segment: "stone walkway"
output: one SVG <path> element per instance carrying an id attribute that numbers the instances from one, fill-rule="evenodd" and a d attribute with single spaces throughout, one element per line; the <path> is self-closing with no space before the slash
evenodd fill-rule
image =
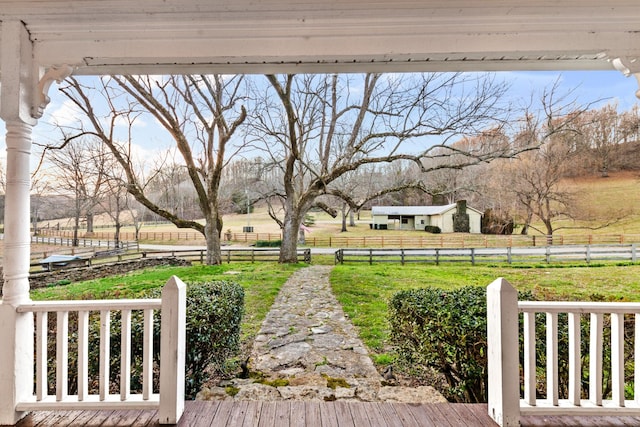
<path id="1" fill-rule="evenodd" d="M 272 400 L 344 400 L 410 402 L 447 402 L 444 398 L 431 387 L 403 387 L 387 384 L 377 371 L 355 329 L 346 316 L 330 288 L 329 277 L 332 266 L 309 266 L 294 273 L 281 289 L 255 340 L 248 365 L 253 375 L 248 379 L 234 379 L 200 393 L 199 399 Z M 256 379 L 256 372 L 260 378 Z"/>

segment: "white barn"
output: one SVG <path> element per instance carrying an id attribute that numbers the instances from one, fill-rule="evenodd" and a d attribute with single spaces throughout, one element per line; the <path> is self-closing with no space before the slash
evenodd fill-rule
<path id="1" fill-rule="evenodd" d="M 424 231 L 426 226 L 438 226 L 443 233 L 454 232 L 453 217 L 457 209 L 457 203 L 439 206 L 378 206 L 372 207 L 372 229 L 419 230 Z M 481 233 L 481 228 L 482 212 L 466 205 L 466 212 L 469 216 L 470 233 Z"/>

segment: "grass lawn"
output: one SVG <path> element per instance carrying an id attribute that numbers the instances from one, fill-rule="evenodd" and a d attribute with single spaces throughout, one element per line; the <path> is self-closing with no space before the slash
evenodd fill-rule
<path id="1" fill-rule="evenodd" d="M 486 286 L 499 277 L 504 277 L 519 290 L 532 290 L 541 299 L 589 300 L 594 299 L 640 301 L 640 265 L 576 266 L 527 267 L 452 265 L 402 265 L 381 264 L 377 265 L 339 265 L 334 268 L 331 277 L 332 286 L 337 298 L 359 331 L 361 337 L 370 350 L 375 362 L 387 364 L 390 358 L 386 341 L 389 333 L 387 318 L 387 304 L 394 293 L 401 290 L 428 287 L 448 289 L 464 286 Z"/>
<path id="2" fill-rule="evenodd" d="M 541 299 L 640 301 L 640 265 L 561 266 L 474 266 L 462 264 L 440 265 L 408 265 L 382 264 L 372 265 L 336 265 L 331 276 L 332 287 L 338 299 L 358 330 L 362 339 L 369 348 L 375 361 L 387 364 L 390 358 L 387 342 L 389 331 L 387 320 L 387 304 L 394 293 L 401 290 L 433 286 L 448 289 L 469 285 L 485 287 L 498 277 L 504 277 L 520 290 L 531 290 Z M 121 276 L 35 290 L 31 293 L 33 300 L 125 298 L 139 298 L 145 291 L 162 286 L 171 275 L 176 275 L 186 282 L 199 282 L 217 280 L 235 281 L 245 289 L 245 314 L 242 327 L 242 341 L 247 344 L 255 337 L 281 286 L 294 271 L 304 265 L 281 265 L 274 263 L 236 263 L 217 266 L 169 267 L 144 270 Z"/>
<path id="3" fill-rule="evenodd" d="M 160 287 L 174 274 L 186 283 L 222 280 L 235 282 L 241 285 L 245 292 L 245 313 L 242 324 L 241 339 L 243 343 L 248 342 L 254 338 L 282 285 L 294 271 L 305 265 L 281 265 L 273 263 L 235 263 L 216 266 L 167 267 L 148 269 L 130 273 L 123 276 L 105 278 L 40 289 L 31 290 L 32 300 L 93 299 L 130 298 L 140 298 L 148 290 Z"/>

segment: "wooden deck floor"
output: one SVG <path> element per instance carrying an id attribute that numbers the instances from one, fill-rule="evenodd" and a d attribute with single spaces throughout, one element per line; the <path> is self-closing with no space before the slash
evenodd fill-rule
<path id="1" fill-rule="evenodd" d="M 347 427 L 386 426 L 390 427 L 421 426 L 488 426 L 495 425 L 487 414 L 486 405 L 450 404 L 416 404 L 345 402 L 311 402 L 291 401 L 269 402 L 212 402 L 188 401 L 179 426 L 199 427 L 204 426 L 264 426 L 283 427 L 290 426 Z M 19 427 L 39 427 L 90 426 L 115 427 L 124 426 L 143 427 L 158 426 L 156 411 L 126 410 L 128 411 L 85 411 L 37 412 L 29 415 L 18 424 Z"/>
<path id="2" fill-rule="evenodd" d="M 339 402 L 311 402 L 291 401 L 269 402 L 212 402 L 188 401 L 179 426 L 184 427 L 212 426 L 216 427 L 265 426 L 284 427 L 288 426 L 329 427 L 424 427 L 493 426 L 497 425 L 487 416 L 487 404 L 422 404 Z M 19 422 L 18 427 L 63 427 L 67 426 L 138 427 L 158 426 L 157 411 L 128 410 L 124 411 L 81 411 L 39 412 L 31 414 Z M 640 426 L 640 417 L 534 417 L 528 416 L 521 419 L 521 426 Z"/>

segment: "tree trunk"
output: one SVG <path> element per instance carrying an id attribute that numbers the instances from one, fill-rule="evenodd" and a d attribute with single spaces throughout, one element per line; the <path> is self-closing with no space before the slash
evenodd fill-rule
<path id="1" fill-rule="evenodd" d="M 299 231 L 301 222 L 300 215 L 291 211 L 288 208 L 285 213 L 285 217 L 283 223 L 283 228 L 282 233 L 283 233 L 279 259 L 279 263 L 298 263 L 297 254 L 297 248 Z"/>
<path id="2" fill-rule="evenodd" d="M 347 224 L 346 220 L 347 216 L 346 207 L 346 203 L 343 202 L 341 212 L 341 232 L 346 232 L 347 230 Z"/>
<path id="3" fill-rule="evenodd" d="M 117 248 L 119 246 L 120 238 L 120 232 L 122 225 L 119 220 L 116 220 L 115 225 L 115 227 L 114 240 Z"/>
<path id="4" fill-rule="evenodd" d="M 353 209 L 350 209 L 349 214 L 349 225 L 350 227 L 354 227 L 356 226 L 355 219 L 355 215 Z"/>
<path id="5" fill-rule="evenodd" d="M 206 257 L 206 265 L 217 265 L 221 264 L 221 250 L 220 233 L 218 227 L 218 219 L 216 214 L 213 218 L 208 218 L 205 227 L 205 235 L 207 252 Z"/>
<path id="6" fill-rule="evenodd" d="M 72 246 L 76 247 L 79 246 L 79 240 L 78 235 L 80 218 L 78 213 L 76 213 L 74 220 L 74 226 L 73 233 Z"/>
<path id="7" fill-rule="evenodd" d="M 89 211 L 86 215 L 87 226 L 86 229 L 87 233 L 92 233 L 94 230 L 94 214 L 90 212 Z"/>

